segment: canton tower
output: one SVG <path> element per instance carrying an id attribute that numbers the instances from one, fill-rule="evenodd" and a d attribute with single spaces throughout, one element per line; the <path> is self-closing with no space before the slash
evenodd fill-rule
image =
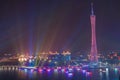
<path id="1" fill-rule="evenodd" d="M 93 4 L 92 2 L 91 4 L 91 13 L 90 17 L 91 25 L 91 31 L 92 33 L 91 38 L 92 36 L 91 41 L 91 47 L 90 58 L 91 62 L 97 62 L 98 61 L 97 50 L 96 36 L 96 28 L 95 30 L 96 26 L 95 27 L 96 16 L 94 15 Z"/>

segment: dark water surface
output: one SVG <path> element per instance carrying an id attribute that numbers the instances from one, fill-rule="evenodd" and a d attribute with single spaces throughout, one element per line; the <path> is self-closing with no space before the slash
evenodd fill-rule
<path id="1" fill-rule="evenodd" d="M 71 72 L 61 71 L 54 71 L 56 70 L 50 71 L 44 71 L 38 72 L 40 71 L 26 70 L 0 70 L 0 80 L 120 80 L 119 77 L 119 69 L 105 69 L 102 71 L 99 69 L 93 69 L 89 70 L 86 70 L 88 71 L 82 70 L 78 70 L 80 71 L 75 70 Z"/>

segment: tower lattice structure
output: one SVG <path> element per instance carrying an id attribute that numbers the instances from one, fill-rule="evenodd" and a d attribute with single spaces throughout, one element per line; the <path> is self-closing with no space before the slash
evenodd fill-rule
<path id="1" fill-rule="evenodd" d="M 91 16 L 90 14 L 91 27 L 92 36 L 90 37 L 92 37 L 91 40 L 91 46 L 90 59 L 92 62 L 97 62 L 98 61 L 98 57 L 97 53 L 98 53 L 97 49 L 96 36 L 96 23 L 95 25 L 96 21 L 96 16 L 94 14 L 93 7 L 93 3 L 91 3 Z"/>

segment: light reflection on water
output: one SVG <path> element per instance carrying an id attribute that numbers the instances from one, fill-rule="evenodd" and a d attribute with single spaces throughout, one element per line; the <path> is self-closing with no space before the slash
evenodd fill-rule
<path id="1" fill-rule="evenodd" d="M 100 70 L 99 69 L 83 70 L 74 70 L 71 72 L 67 71 L 67 72 L 63 70 L 59 71 L 57 70 L 43 71 L 45 70 L 41 71 L 37 71 L 24 69 L 25 70 L 6 70 L 6 69 L 4 70 L 0 69 L 0 80 L 119 80 L 119 69 L 115 68 L 116 69 L 106 69 L 108 68 Z"/>
<path id="2" fill-rule="evenodd" d="M 106 80 L 109 80 L 109 70 L 110 69 L 106 68 Z"/>

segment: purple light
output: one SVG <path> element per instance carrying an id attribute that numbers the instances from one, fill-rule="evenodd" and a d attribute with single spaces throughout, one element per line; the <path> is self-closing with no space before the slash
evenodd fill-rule
<path id="1" fill-rule="evenodd" d="M 68 73 L 68 71 L 65 72 Z"/>
<path id="2" fill-rule="evenodd" d="M 52 70 L 48 69 L 46 70 L 49 72 Z"/>
<path id="3" fill-rule="evenodd" d="M 35 71 L 33 70 L 35 69 L 31 69 L 31 72 Z"/>
<path id="4" fill-rule="evenodd" d="M 57 67 L 57 68 L 60 72 L 61 68 L 61 67 Z"/>
<path id="5" fill-rule="evenodd" d="M 83 73 L 87 72 L 85 71 L 87 70 L 82 70 Z"/>
<path id="6" fill-rule="evenodd" d="M 77 68 L 78 71 L 81 69 Z"/>
<path id="7" fill-rule="evenodd" d="M 69 77 L 73 76 L 73 73 L 68 73 L 68 75 Z"/>
<path id="8" fill-rule="evenodd" d="M 44 67 L 43 69 L 45 70 L 47 68 Z"/>
<path id="9" fill-rule="evenodd" d="M 58 69 L 61 69 L 61 67 L 58 67 Z"/>

